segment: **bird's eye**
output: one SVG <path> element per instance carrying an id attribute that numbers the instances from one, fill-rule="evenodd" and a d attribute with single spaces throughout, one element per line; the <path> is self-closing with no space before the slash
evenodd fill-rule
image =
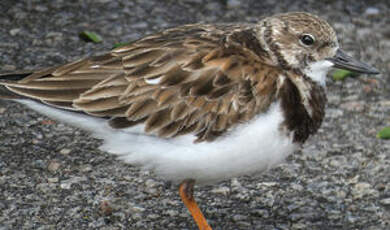
<path id="1" fill-rule="evenodd" d="M 302 43 L 303 44 L 307 46 L 310 46 L 314 44 L 315 40 L 313 36 L 309 34 L 305 34 L 301 36 L 300 40 Z"/>

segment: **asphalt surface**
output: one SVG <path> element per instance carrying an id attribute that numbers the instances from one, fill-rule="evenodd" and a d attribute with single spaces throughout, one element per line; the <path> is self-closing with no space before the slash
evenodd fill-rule
<path id="1" fill-rule="evenodd" d="M 306 143 L 303 150 L 289 157 L 287 162 L 258 177 L 243 177 L 208 186 L 197 187 L 195 195 L 210 224 L 217 229 L 390 229 L 390 141 L 376 139 L 376 134 L 382 127 L 390 125 L 390 76 L 390 1 L 380 1 L 269 1 L 242 0 L 214 1 L 190 0 L 181 1 L 167 0 L 130 1 L 88 0 L 83 1 L 67 0 L 27 0 L 23 1 L 1 0 L 0 5 L 0 72 L 6 72 L 23 69 L 34 69 L 62 64 L 82 57 L 107 51 L 117 42 L 127 42 L 162 29 L 187 23 L 204 22 L 256 22 L 259 17 L 287 11 L 308 11 L 324 17 L 335 27 L 342 47 L 349 53 L 375 66 L 381 71 L 381 75 L 350 78 L 343 81 L 328 81 L 328 93 L 329 101 L 326 118 L 319 132 Z M 176 186 L 165 182 L 151 173 L 126 164 L 97 149 L 101 141 L 92 138 L 85 132 L 51 120 L 18 104 L 7 101 L 0 101 L 0 230 L 21 229 L 196 229 L 194 222 L 179 199 Z M 105 41 L 99 44 L 87 43 L 79 39 L 78 33 L 85 30 L 93 31 L 101 35 Z"/>

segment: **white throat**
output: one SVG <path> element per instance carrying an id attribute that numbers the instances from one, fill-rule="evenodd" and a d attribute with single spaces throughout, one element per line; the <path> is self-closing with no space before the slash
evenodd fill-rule
<path id="1" fill-rule="evenodd" d="M 332 62 L 325 60 L 321 60 L 323 61 L 318 61 L 311 64 L 306 68 L 304 70 L 304 74 L 306 75 L 315 82 L 319 83 L 321 86 L 325 87 L 326 83 L 325 83 L 327 72 L 331 69 L 334 64 Z"/>

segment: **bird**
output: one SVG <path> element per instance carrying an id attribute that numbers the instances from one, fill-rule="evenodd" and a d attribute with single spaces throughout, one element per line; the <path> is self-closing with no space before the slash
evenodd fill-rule
<path id="1" fill-rule="evenodd" d="M 325 115 L 327 73 L 333 68 L 343 69 L 362 74 L 379 74 L 377 69 L 346 54 L 339 46 L 335 31 L 324 19 L 306 12 L 288 12 L 265 17 L 254 23 L 208 24 L 189 24 L 163 30 L 111 50 L 102 55 L 86 57 L 64 65 L 31 71 L 17 71 L 0 75 L 0 98 L 17 102 L 50 117 L 88 131 L 95 137 L 104 140 L 99 149 L 116 155 L 125 162 L 154 172 L 160 177 L 178 184 L 179 195 L 200 230 L 212 229 L 196 202 L 193 193 L 195 184 L 206 184 L 244 175 L 259 174 L 282 162 L 319 129 Z"/>

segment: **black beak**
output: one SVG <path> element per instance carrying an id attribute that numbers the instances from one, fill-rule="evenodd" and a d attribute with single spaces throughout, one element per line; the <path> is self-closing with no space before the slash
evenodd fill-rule
<path id="1" fill-rule="evenodd" d="M 325 59 L 333 63 L 335 68 L 343 69 L 352 71 L 353 72 L 367 74 L 379 74 L 379 71 L 375 68 L 357 60 L 356 60 L 342 51 L 341 49 L 338 49 L 335 56 L 330 58 Z"/>

